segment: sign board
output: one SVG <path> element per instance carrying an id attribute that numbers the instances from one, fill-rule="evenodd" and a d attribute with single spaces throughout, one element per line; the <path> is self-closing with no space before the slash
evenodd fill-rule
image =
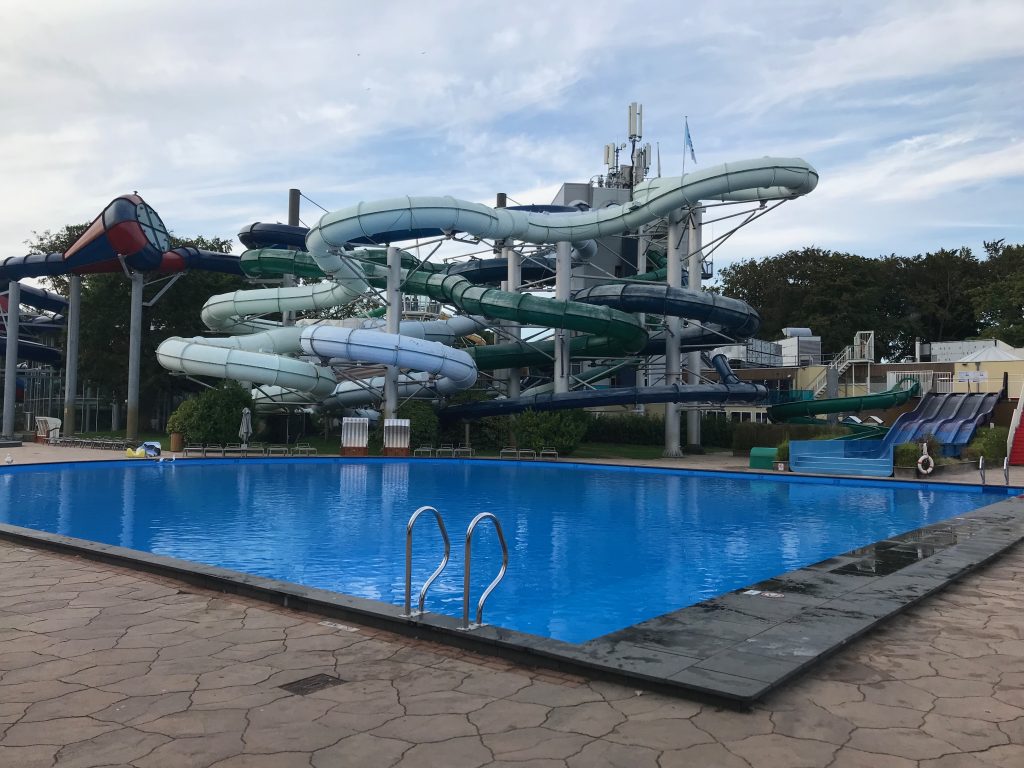
<path id="1" fill-rule="evenodd" d="M 974 371 L 962 370 L 957 372 L 957 381 L 963 383 L 963 382 L 972 383 L 978 383 L 987 381 L 988 377 L 986 371 Z"/>

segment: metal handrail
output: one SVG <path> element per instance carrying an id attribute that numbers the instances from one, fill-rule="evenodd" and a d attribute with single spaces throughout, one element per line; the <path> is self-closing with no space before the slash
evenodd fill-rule
<path id="1" fill-rule="evenodd" d="M 508 550 L 500 522 L 494 514 L 488 512 L 484 512 L 477 515 L 470 523 L 466 533 L 463 608 L 463 629 L 473 629 L 482 626 L 482 612 L 485 601 L 505 575 L 508 563 Z M 471 626 L 469 622 L 469 606 L 471 563 L 471 543 L 473 533 L 478 523 L 485 519 L 490 519 L 496 530 L 502 551 L 502 566 L 497 576 L 483 592 L 478 602 L 475 621 Z"/>
<path id="2" fill-rule="evenodd" d="M 985 458 L 982 454 L 979 458 L 978 470 L 980 474 L 981 479 L 981 483 L 983 486 L 986 484 L 985 473 Z"/>
<path id="3" fill-rule="evenodd" d="M 413 513 L 407 525 L 406 542 L 405 604 L 405 617 L 413 617 L 421 615 L 424 611 L 425 597 L 428 589 L 443 571 L 449 561 L 450 547 L 450 541 L 441 515 L 436 508 L 429 506 L 422 506 Z M 411 581 L 412 559 L 412 533 L 415 522 L 422 513 L 428 510 L 433 513 L 443 538 L 445 547 L 444 555 L 440 564 L 423 585 L 419 593 L 418 604 L 418 609 L 415 613 L 411 612 Z"/>
<path id="4" fill-rule="evenodd" d="M 1010 486 L 1009 469 L 1009 456 L 1004 457 L 1003 470 L 1005 485 Z"/>

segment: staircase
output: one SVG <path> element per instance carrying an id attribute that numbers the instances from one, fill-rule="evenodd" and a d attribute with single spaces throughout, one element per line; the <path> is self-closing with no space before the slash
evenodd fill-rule
<path id="1" fill-rule="evenodd" d="M 1024 411 L 1024 387 L 1023 385 L 1018 397 L 1018 402 L 1011 420 L 1008 441 L 1008 463 L 1012 466 L 1020 466 L 1024 465 L 1024 430 L 1019 429 Z"/>
<path id="2" fill-rule="evenodd" d="M 839 355 L 835 356 L 826 368 L 814 381 L 809 388 L 814 399 L 819 399 L 824 398 L 830 370 L 837 370 L 837 379 L 846 371 L 853 362 L 853 357 L 854 349 L 852 345 L 846 347 Z"/>

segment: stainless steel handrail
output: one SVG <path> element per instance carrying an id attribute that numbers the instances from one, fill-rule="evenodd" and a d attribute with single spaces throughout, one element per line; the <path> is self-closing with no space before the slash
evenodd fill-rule
<path id="1" fill-rule="evenodd" d="M 981 479 L 981 483 L 983 486 L 986 484 L 985 471 L 985 458 L 983 455 L 979 457 L 979 463 L 978 468 L 980 475 Z"/>
<path id="2" fill-rule="evenodd" d="M 413 513 L 407 525 L 406 542 L 405 605 L 405 617 L 415 617 L 421 615 L 424 611 L 425 597 L 428 589 L 443 571 L 449 561 L 450 547 L 450 541 L 441 515 L 436 508 L 429 506 L 422 506 Z M 445 547 L 444 555 L 440 564 L 423 585 L 419 593 L 418 608 L 414 614 L 411 610 L 411 581 L 412 559 L 412 533 L 415 522 L 422 513 L 428 510 L 433 513 L 443 538 Z"/>
<path id="3" fill-rule="evenodd" d="M 498 519 L 493 513 L 485 512 L 477 515 L 471 522 L 467 529 L 465 549 L 464 584 L 462 629 L 474 629 L 482 625 L 482 612 L 485 601 L 505 575 L 508 563 L 508 551 L 502 528 Z M 497 576 L 484 591 L 478 601 L 475 622 L 472 626 L 469 622 L 469 607 L 471 564 L 471 543 L 473 533 L 478 523 L 485 519 L 490 519 L 496 530 L 502 551 L 502 566 Z"/>
<path id="4" fill-rule="evenodd" d="M 1003 467 L 1003 472 L 1005 481 L 1005 485 L 1010 486 L 1009 469 L 1009 458 L 1008 456 L 1004 458 Z"/>

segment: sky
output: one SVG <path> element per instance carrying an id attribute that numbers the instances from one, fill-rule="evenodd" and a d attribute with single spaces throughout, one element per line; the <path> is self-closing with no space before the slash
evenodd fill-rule
<path id="1" fill-rule="evenodd" d="M 819 187 L 740 231 L 715 253 L 716 267 L 808 246 L 875 256 L 970 246 L 979 253 L 987 239 L 1024 243 L 1024 3 L 1019 0 L 921 0 L 907 1 L 732 0 L 683 4 L 677 0 L 501 3 L 442 0 L 381 3 L 157 0 L 5 0 L 0 13 L 6 40 L 0 51 L 0 161 L 4 215 L 0 217 L 0 256 L 21 255 L 32 233 L 90 220 L 115 196 L 138 190 L 176 234 L 230 237 L 252 221 L 284 221 L 291 186 L 328 210 L 405 194 L 447 195 L 490 204 L 501 190 L 520 203 L 549 203 L 563 181 L 584 181 L 604 172 L 603 145 L 626 140 L 628 103 L 644 104 L 644 140 L 659 144 L 663 174 L 678 174 L 683 168 L 683 119 L 687 115 L 699 168 L 765 155 L 804 158 L 820 171 Z M 322 212 L 304 199 L 302 219 L 313 224 Z"/>

